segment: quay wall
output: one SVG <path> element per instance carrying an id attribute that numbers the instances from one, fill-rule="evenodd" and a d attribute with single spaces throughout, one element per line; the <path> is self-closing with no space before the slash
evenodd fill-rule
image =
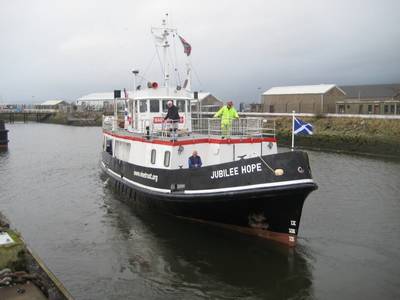
<path id="1" fill-rule="evenodd" d="M 46 123 L 67 125 L 82 126 L 101 126 L 102 122 L 102 112 L 76 112 L 68 113 L 59 111 L 59 112 L 52 113 L 46 114 L 42 113 L 38 118 L 36 114 L 32 113 L 33 114 L 15 113 L 11 118 L 9 113 L 0 114 L 0 120 L 4 120 L 6 122 L 19 122 L 17 123 L 26 122 L 37 122 Z"/>
<path id="2" fill-rule="evenodd" d="M 374 119 L 350 118 L 346 117 L 342 118 L 320 117 L 301 117 L 302 121 L 310 122 L 314 127 L 314 134 L 310 136 L 295 135 L 295 147 L 300 148 L 315 149 L 329 151 L 334 151 L 354 153 L 359 153 L 371 155 L 400 157 L 400 120 L 392 119 Z M 276 132 L 279 145 L 291 146 L 291 135 L 292 117 L 280 117 L 275 119 L 276 125 Z"/>

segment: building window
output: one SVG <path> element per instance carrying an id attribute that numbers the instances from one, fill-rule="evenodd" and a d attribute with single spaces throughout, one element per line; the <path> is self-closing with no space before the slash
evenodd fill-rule
<path id="1" fill-rule="evenodd" d="M 395 105 L 390 105 L 390 113 L 393 114 L 395 113 Z"/>
<path id="2" fill-rule="evenodd" d="M 389 111 L 389 106 L 388 105 L 384 105 L 384 112 L 386 115 Z"/>
<path id="3" fill-rule="evenodd" d="M 368 105 L 368 114 L 371 114 L 372 112 L 372 105 Z"/>
<path id="4" fill-rule="evenodd" d="M 177 106 L 180 112 L 185 112 L 185 102 L 187 101 L 183 100 L 177 100 Z"/>
<path id="5" fill-rule="evenodd" d="M 270 105 L 269 107 L 270 109 L 268 110 L 272 113 L 275 112 L 274 107 L 274 105 Z"/>
<path id="6" fill-rule="evenodd" d="M 153 113 L 158 113 L 160 112 L 159 101 L 160 100 L 150 100 L 150 112 Z"/>
<path id="7" fill-rule="evenodd" d="M 338 108 L 338 113 L 342 114 L 345 113 L 345 105 L 339 105 Z"/>
<path id="8" fill-rule="evenodd" d="M 156 163 L 156 151 L 157 150 L 153 149 L 151 151 L 151 163 L 154 164 Z"/>
<path id="9" fill-rule="evenodd" d="M 139 109 L 140 113 L 147 112 L 147 100 L 140 100 L 139 105 Z"/>
<path id="10" fill-rule="evenodd" d="M 363 114 L 363 106 L 361 103 L 359 106 L 359 114 Z"/>
<path id="11" fill-rule="evenodd" d="M 170 163 L 170 151 L 165 151 L 164 156 L 164 165 L 165 167 L 169 167 Z"/>

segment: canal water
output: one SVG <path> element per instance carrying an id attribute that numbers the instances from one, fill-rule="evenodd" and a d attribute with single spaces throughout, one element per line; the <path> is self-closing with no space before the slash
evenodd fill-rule
<path id="1" fill-rule="evenodd" d="M 10 142 L 8 151 L 0 154 L 0 208 L 11 220 L 32 247 L 77 299 L 317 299 L 400 299 L 400 161 L 309 151 L 313 175 L 320 189 L 311 194 L 305 203 L 300 229 L 298 246 L 291 250 L 276 244 L 201 225 L 193 224 L 144 212 L 135 212 L 120 201 L 100 171 L 99 165 L 102 129 L 30 123 L 8 125 Z"/>

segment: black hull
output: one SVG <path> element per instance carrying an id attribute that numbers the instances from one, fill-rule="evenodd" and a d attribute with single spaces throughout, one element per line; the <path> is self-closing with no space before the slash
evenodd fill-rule
<path id="1" fill-rule="evenodd" d="M 153 189 L 149 190 L 143 184 L 137 185 L 133 178 L 127 177 L 129 167 L 138 168 L 111 157 L 107 152 L 103 156 L 102 168 L 114 181 L 132 206 L 148 208 L 189 220 L 199 222 L 206 223 L 273 240 L 292 246 L 296 245 L 296 239 L 299 228 L 303 204 L 309 193 L 316 188 L 316 184 L 312 181 L 306 154 L 302 152 L 290 152 L 286 154 L 271 155 L 263 157 L 269 165 L 273 166 L 273 161 L 285 162 L 298 168 L 299 163 L 304 172 L 288 173 L 286 177 L 273 175 L 270 171 L 257 174 L 254 178 L 249 174 L 236 176 L 236 185 L 229 186 L 231 178 L 219 178 L 220 180 L 208 181 L 209 190 L 188 190 L 192 177 L 205 178 L 205 174 L 213 174 L 211 169 L 220 168 L 228 168 L 236 165 L 252 163 L 253 159 L 214 166 L 193 171 L 191 178 L 185 175 L 186 181 L 179 181 L 186 189 L 174 190 L 174 174 L 183 173 L 187 170 L 152 170 L 153 173 L 168 171 L 170 175 L 164 174 L 170 181 L 171 192 L 167 193 Z M 247 188 L 249 185 L 248 180 L 253 180 L 252 188 Z M 285 165 L 285 169 L 289 170 L 290 165 Z M 281 181 L 286 183 L 281 185 Z"/>

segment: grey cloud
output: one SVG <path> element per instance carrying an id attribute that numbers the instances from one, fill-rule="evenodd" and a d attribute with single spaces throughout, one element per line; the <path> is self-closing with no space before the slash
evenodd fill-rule
<path id="1" fill-rule="evenodd" d="M 398 21 L 400 2 L 396 1 L 181 1 L 93 1 L 17 1 L 0 1 L 0 102 L 21 102 L 40 101 L 55 98 L 73 100 L 84 94 L 99 91 L 109 91 L 115 88 L 132 87 L 131 68 L 139 68 L 143 73 L 154 56 L 154 47 L 149 27 L 159 24 L 165 12 L 169 12 L 171 21 L 191 44 L 193 49 L 191 58 L 197 76 L 193 76 L 194 88 L 209 91 L 224 99 L 233 99 L 237 101 L 256 101 L 261 91 L 276 85 L 332 83 L 344 84 L 400 82 L 400 27 Z M 160 79 L 159 64 L 156 58 L 145 77 Z M 178 56 L 182 51 L 181 45 L 177 45 Z"/>

